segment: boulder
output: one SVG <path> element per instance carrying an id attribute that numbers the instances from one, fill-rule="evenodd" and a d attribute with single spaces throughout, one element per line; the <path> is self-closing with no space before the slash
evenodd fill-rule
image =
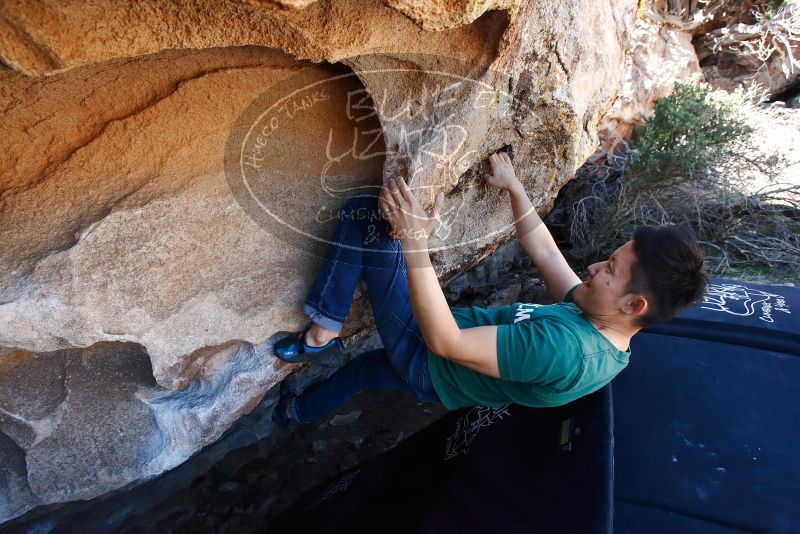
<path id="1" fill-rule="evenodd" d="M 512 152 L 519 175 L 542 215 L 551 208 L 554 196 L 598 145 L 597 125 L 618 92 L 636 0 L 497 2 L 471 12 L 443 2 L 292 2 L 285 5 L 226 2 L 163 3 L 152 0 L 129 5 L 105 0 L 71 6 L 3 3 L 0 26 L 0 96 L 6 151 L 0 166 L 0 344 L 8 350 L 0 358 L 14 373 L 1 373 L 0 447 L 11 451 L 0 469 L 1 494 L 14 493 L 0 506 L 0 522 L 37 505 L 89 498 L 169 469 L 214 440 L 292 369 L 272 358 L 269 347 L 278 336 L 306 324 L 300 309 L 336 218 L 329 217 L 354 190 L 376 190 L 386 176 L 403 173 L 426 206 L 438 190 L 447 193 L 445 223 L 431 242 L 436 270 L 443 282 L 481 260 L 513 235 L 513 221 L 506 194 L 485 188 L 486 156 L 502 148 Z M 370 328 L 369 306 L 359 289 L 343 334 L 355 340 Z M 282 113 L 279 133 L 268 137 L 261 122 L 277 109 Z M 14 376 L 40 385 L 44 394 L 32 398 Z M 255 181 L 242 180 L 247 157 L 252 157 Z"/>
<path id="2" fill-rule="evenodd" d="M 752 0 L 738 1 L 728 0 L 719 3 L 713 17 L 702 31 L 696 34 L 695 44 L 705 78 L 713 87 L 730 91 L 741 88 L 752 91 L 764 100 L 775 98 L 797 86 L 800 76 L 800 6 L 795 2 L 756 2 Z"/>
<path id="3" fill-rule="evenodd" d="M 671 93 L 676 82 L 696 75 L 701 78 L 700 65 L 693 45 L 691 33 L 664 22 L 658 22 L 647 16 L 637 19 L 630 43 L 630 52 L 626 58 L 622 85 L 616 100 L 599 127 L 602 153 L 612 152 L 620 141 L 629 140 L 635 127 L 643 124 L 644 120 L 652 116 L 657 101 Z"/>

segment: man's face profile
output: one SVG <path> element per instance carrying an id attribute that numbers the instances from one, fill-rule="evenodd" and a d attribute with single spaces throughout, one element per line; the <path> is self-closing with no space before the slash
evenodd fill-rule
<path id="1" fill-rule="evenodd" d="M 637 259 L 631 239 L 614 251 L 607 260 L 591 264 L 588 268 L 588 278 L 579 288 L 582 294 L 581 301 L 589 313 L 596 315 L 611 315 L 616 313 L 622 308 L 634 311 L 627 307 L 634 299 L 625 290 L 632 277 L 632 268 Z"/>

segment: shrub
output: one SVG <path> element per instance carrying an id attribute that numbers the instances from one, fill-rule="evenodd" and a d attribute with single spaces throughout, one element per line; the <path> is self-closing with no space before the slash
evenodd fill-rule
<path id="1" fill-rule="evenodd" d="M 679 183 L 705 178 L 709 169 L 717 168 L 741 159 L 740 155 L 747 150 L 747 143 L 755 129 L 740 111 L 748 104 L 743 91 L 732 93 L 713 91 L 707 84 L 690 82 L 678 82 L 672 94 L 657 102 L 653 117 L 647 120 L 630 146 L 630 160 L 625 164 L 626 183 L 631 193 L 649 189 L 671 187 Z"/>
<path id="2" fill-rule="evenodd" d="M 610 155 L 605 163 L 581 167 L 579 181 L 589 184 L 587 192 L 573 204 L 569 218 L 569 238 L 573 255 L 587 262 L 605 258 L 620 244 L 630 239 L 636 226 L 670 223 L 691 229 L 705 248 L 708 272 L 721 275 L 766 268 L 780 278 L 781 274 L 796 281 L 800 272 L 800 185 L 774 183 L 786 164 L 780 157 L 765 152 L 754 135 L 756 131 L 752 118 L 768 112 L 741 92 L 714 91 L 701 82 L 677 83 L 672 95 L 659 101 L 654 114 L 635 135 L 633 141 L 619 153 Z M 763 187 L 754 188 L 753 183 L 763 183 Z"/>

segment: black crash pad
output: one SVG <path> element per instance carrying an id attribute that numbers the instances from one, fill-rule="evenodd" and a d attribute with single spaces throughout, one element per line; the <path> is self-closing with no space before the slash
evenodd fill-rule
<path id="1" fill-rule="evenodd" d="M 693 338 L 739 345 L 796 355 L 800 355 L 800 289 L 794 287 L 762 285 L 720 278 L 712 278 L 701 302 L 685 310 L 670 321 L 653 325 L 641 332 Z"/>
<path id="2" fill-rule="evenodd" d="M 632 338 L 630 365 L 614 380 L 615 402 L 615 532 L 799 532 L 800 524 L 800 419 L 797 396 L 800 372 L 800 289 L 784 286 L 768 286 L 714 277 L 702 301 L 667 323 L 653 325 Z"/>
<path id="3" fill-rule="evenodd" d="M 386 452 L 307 492 L 278 520 L 271 532 L 291 532 L 612 532 L 624 534 L 690 532 L 729 534 L 737 532 L 796 532 L 800 527 L 800 446 L 800 428 L 796 397 L 800 376 L 800 289 L 713 278 L 703 301 L 667 323 L 653 325 L 632 338 L 630 365 L 614 380 L 615 412 L 612 416 L 611 386 L 559 408 L 535 409 L 512 406 L 499 410 L 478 408 L 455 411 Z"/>
<path id="4" fill-rule="evenodd" d="M 270 528 L 270 532 L 473 532 L 610 533 L 612 516 L 613 430 L 611 389 L 609 384 L 593 394 L 559 408 L 535 409 L 513 405 L 499 409 L 482 407 L 454 411 L 386 452 L 307 492 Z"/>

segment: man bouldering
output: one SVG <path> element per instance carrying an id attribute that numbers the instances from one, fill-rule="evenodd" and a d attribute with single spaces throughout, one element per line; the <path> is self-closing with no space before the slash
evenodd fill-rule
<path id="1" fill-rule="evenodd" d="M 312 320 L 302 331 L 285 337 L 275 344 L 276 357 L 288 362 L 313 361 L 344 350 L 339 334 L 348 313 L 357 283 L 363 275 L 383 348 L 359 354 L 326 380 L 300 393 L 283 385 L 272 419 L 279 424 L 306 423 L 326 414 L 362 390 L 411 390 L 422 402 L 441 403 L 450 410 L 468 406 L 501 406 L 511 403 L 533 407 L 559 406 L 600 389 L 626 367 L 630 356 L 630 340 L 641 328 L 670 318 L 702 297 L 709 279 L 703 271 L 703 254 L 693 234 L 673 226 L 642 226 L 606 260 L 590 265 L 584 282 L 572 271 L 516 176 L 509 156 L 502 152 L 490 156 L 491 173 L 486 175 L 488 185 L 509 192 L 518 238 L 546 284 L 554 304 L 544 305 L 520 303 L 494 308 L 449 308 L 429 258 L 428 237 L 436 225 L 444 194 L 439 193 L 429 216 L 403 180 L 394 178 L 382 186 L 380 194 L 359 194 L 349 198 L 341 212 L 324 260 L 305 301 L 303 311 Z"/>

